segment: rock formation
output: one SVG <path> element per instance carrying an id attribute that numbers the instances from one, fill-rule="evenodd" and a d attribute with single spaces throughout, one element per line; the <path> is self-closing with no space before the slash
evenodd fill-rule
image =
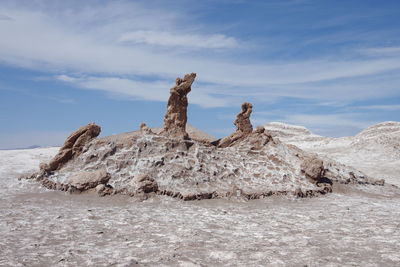
<path id="1" fill-rule="evenodd" d="M 133 194 L 142 193 L 146 193 L 157 192 L 158 190 L 158 185 L 156 181 L 148 175 L 146 174 L 142 174 L 134 177 L 131 182 L 131 186 L 132 186 L 131 190 Z"/>
<path id="2" fill-rule="evenodd" d="M 97 186 L 103 184 L 101 185 L 107 184 L 111 177 L 111 175 L 107 172 L 105 168 L 103 168 L 98 170 L 92 171 L 83 171 L 69 177 L 67 183 L 71 186 L 80 191 L 82 191 L 97 187 Z"/>
<path id="3" fill-rule="evenodd" d="M 167 110 L 164 119 L 163 132 L 171 136 L 188 138 L 186 131 L 187 115 L 187 110 L 188 102 L 187 95 L 191 90 L 191 86 L 196 78 L 196 73 L 192 73 L 190 74 L 186 74 L 183 79 L 177 77 L 175 86 L 170 89 L 170 95 L 167 106 Z"/>
<path id="4" fill-rule="evenodd" d="M 218 198 L 233 198 L 250 199 L 261 198 L 273 195 L 294 195 L 300 197 L 308 197 L 332 192 L 332 181 L 336 183 L 380 184 L 358 171 L 333 161 L 322 161 L 317 155 L 305 152 L 294 145 L 285 144 L 274 138 L 262 127 L 257 127 L 254 131 L 250 122 L 251 104 L 245 102 L 235 121 L 236 130 L 232 135 L 215 142 L 203 141 L 196 138 L 190 139 L 186 133 L 187 109 L 187 95 L 196 76 L 193 72 L 182 79 L 177 78 L 176 85 L 172 89 L 162 130 L 151 129 L 142 123 L 138 131 L 100 138 L 95 138 L 100 132 L 100 127 L 92 123 L 80 128 L 68 137 L 60 151 L 50 163 L 42 165 L 42 171 L 31 176 L 39 181 L 47 188 L 68 191 L 76 191 L 95 190 L 99 195 L 116 194 L 125 194 L 133 196 L 145 196 L 164 195 L 187 200 Z"/>
<path id="5" fill-rule="evenodd" d="M 306 157 L 301 165 L 302 172 L 306 175 L 305 176 L 313 181 L 318 182 L 321 180 L 324 170 L 324 165 L 322 160 L 315 156 L 309 156 L 311 157 Z"/>
<path id="6" fill-rule="evenodd" d="M 238 114 L 234 123 L 235 126 L 237 127 L 236 132 L 240 132 L 244 134 L 248 134 L 252 132 L 253 130 L 253 128 L 250 121 L 250 116 L 252 112 L 252 104 L 246 102 L 242 104 L 241 109 L 242 109 L 240 113 Z"/>
<path id="7" fill-rule="evenodd" d="M 252 125 L 250 121 L 250 117 L 252 110 L 252 104 L 246 102 L 242 104 L 241 109 L 242 109 L 240 113 L 236 116 L 236 121 L 235 119 L 234 124 L 236 127 L 236 131 L 232 134 L 231 135 L 220 140 L 217 144 L 219 147 L 223 148 L 227 147 L 231 145 L 236 141 L 250 134 L 253 130 L 253 129 Z"/>
<path id="8" fill-rule="evenodd" d="M 66 140 L 56 156 L 47 164 L 41 164 L 40 169 L 47 172 L 56 170 L 63 166 L 67 162 L 73 158 L 78 156 L 82 151 L 83 147 L 94 138 L 100 134 L 101 128 L 97 125 L 93 123 L 81 127 L 71 134 Z"/>
<path id="9" fill-rule="evenodd" d="M 400 186 L 400 181 L 399 177 L 400 169 L 400 122 L 391 122 L 389 121 L 370 126 L 354 136 L 349 136 L 337 138 L 326 137 L 315 134 L 304 127 L 275 122 L 264 125 L 265 129 L 275 138 L 285 143 L 294 145 L 307 152 L 316 153 L 320 159 L 324 161 L 325 166 L 332 160 L 353 168 L 362 172 L 369 176 L 381 179 L 385 179 L 387 183 Z M 331 175 L 333 180 L 337 173 Z M 325 172 L 324 176 L 330 174 L 330 172 Z"/>
<path id="10" fill-rule="evenodd" d="M 140 125 L 140 131 L 144 133 L 152 133 L 151 129 L 144 123 L 142 122 Z"/>

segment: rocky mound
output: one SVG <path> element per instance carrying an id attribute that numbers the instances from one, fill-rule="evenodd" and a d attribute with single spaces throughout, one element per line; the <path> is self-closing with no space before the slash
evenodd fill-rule
<path id="1" fill-rule="evenodd" d="M 378 147 L 383 149 L 387 155 L 388 153 L 400 159 L 400 122 L 390 122 L 383 122 L 369 127 L 356 135 L 352 141 L 351 145 L 355 147 L 364 148 L 372 148 L 374 149 Z"/>
<path id="2" fill-rule="evenodd" d="M 390 121 L 386 121 L 388 122 L 384 122 L 373 125 L 367 128 L 358 134 L 356 135 L 359 137 L 370 138 L 374 138 L 379 137 L 383 135 L 394 136 L 398 137 L 400 134 L 400 122 Z"/>
<path id="3" fill-rule="evenodd" d="M 280 140 L 285 143 L 293 144 L 297 145 L 302 144 L 302 145 L 298 147 L 304 148 L 303 147 L 311 148 L 315 146 L 320 146 L 329 147 L 331 143 L 336 138 L 329 138 L 314 134 L 306 128 L 302 126 L 292 125 L 279 122 L 272 122 L 263 126 L 267 131 L 271 133 L 272 136 Z"/>
<path id="4" fill-rule="evenodd" d="M 265 127 L 271 134 L 271 135 L 286 139 L 304 137 L 302 138 L 315 137 L 322 137 L 311 133 L 308 129 L 302 126 L 291 125 L 279 122 L 271 122 L 267 124 L 266 123 Z"/>
<path id="5" fill-rule="evenodd" d="M 373 177 L 385 179 L 394 184 L 400 185 L 400 122 L 383 122 L 378 124 L 371 126 L 354 136 L 338 138 L 323 137 L 312 133 L 304 127 L 291 125 L 280 123 L 271 123 L 264 125 L 265 129 L 271 133 L 273 137 L 278 139 L 285 143 L 295 145 L 300 148 L 309 152 L 316 153 L 326 161 L 330 160 L 334 160 L 359 170 Z"/>
<path id="6" fill-rule="evenodd" d="M 211 198 L 224 198 L 237 197 L 252 199 L 278 194 L 291 194 L 302 197 L 311 196 L 332 192 L 332 183 L 360 183 L 383 184 L 383 181 L 377 181 L 354 169 L 333 161 L 325 161 L 314 154 L 303 151 L 295 146 L 282 143 L 262 127 L 253 130 L 250 120 L 252 105 L 245 102 L 234 123 L 237 129 L 233 134 L 223 139 L 211 142 L 205 138 L 192 138 L 186 131 L 187 127 L 187 96 L 197 74 L 188 74 L 182 79 L 178 78 L 175 85 L 171 90 L 171 94 L 164 119 L 164 127 L 159 131 L 149 128 L 143 123 L 138 131 L 100 138 L 95 138 L 101 128 L 93 123 L 79 129 L 70 136 L 54 159 L 48 164 L 42 164 L 41 171 L 29 177 L 41 181 L 44 186 L 53 189 L 76 191 L 96 190 L 100 195 L 113 194 L 123 194 L 148 197 L 155 194 L 166 195 L 188 200 Z"/>

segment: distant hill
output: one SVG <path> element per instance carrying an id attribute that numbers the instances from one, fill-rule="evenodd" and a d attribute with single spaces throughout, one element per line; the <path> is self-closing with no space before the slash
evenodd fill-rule
<path id="1" fill-rule="evenodd" d="M 282 142 L 295 145 L 304 150 L 316 153 L 321 156 L 333 159 L 362 171 L 375 178 L 384 178 L 387 182 L 400 185 L 400 122 L 388 121 L 370 126 L 355 136 L 336 138 L 325 137 L 314 134 L 304 127 L 275 122 L 269 123 L 264 126 L 273 136 L 279 138 Z"/>

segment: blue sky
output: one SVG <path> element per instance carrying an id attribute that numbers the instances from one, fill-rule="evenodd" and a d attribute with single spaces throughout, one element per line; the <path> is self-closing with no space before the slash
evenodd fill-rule
<path id="1" fill-rule="evenodd" d="M 197 72 L 197 79 L 189 96 L 189 123 L 217 137 L 222 137 L 234 130 L 233 120 L 242 102 L 253 102 L 252 122 L 254 126 L 273 121 L 278 121 L 305 126 L 316 133 L 328 136 L 343 136 L 355 134 L 364 128 L 381 121 L 400 121 L 400 1 L 341 0 L 335 1 L 288 0 L 254 1 L 227 0 L 127 1 L 14 1 L 0 0 L 0 148 L 24 147 L 31 145 L 60 145 L 69 133 L 80 126 L 94 121 L 102 127 L 102 136 L 136 130 L 141 121 L 155 127 L 161 125 L 170 88 L 174 83 L 175 78 L 189 72 Z"/>

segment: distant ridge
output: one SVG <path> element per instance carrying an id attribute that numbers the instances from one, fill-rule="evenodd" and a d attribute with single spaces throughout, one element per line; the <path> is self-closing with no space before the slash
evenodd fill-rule
<path id="1" fill-rule="evenodd" d="M 32 146 L 22 147 L 10 148 L 0 149 L 1 150 L 22 150 L 29 149 L 42 148 L 42 146 L 38 145 L 30 145 Z"/>
<path id="2" fill-rule="evenodd" d="M 376 178 L 384 178 L 390 183 L 400 185 L 400 122 L 390 121 L 386 121 L 368 127 L 354 136 L 335 138 L 321 136 L 314 134 L 305 127 L 276 122 L 269 123 L 263 126 L 274 137 L 279 138 L 282 142 L 295 145 L 306 151 L 316 153 L 323 157 L 333 159 L 350 166 Z"/>

